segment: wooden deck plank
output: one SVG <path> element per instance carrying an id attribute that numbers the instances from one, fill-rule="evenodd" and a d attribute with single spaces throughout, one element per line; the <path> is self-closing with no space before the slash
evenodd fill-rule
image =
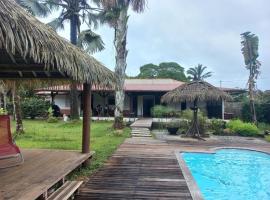
<path id="1" fill-rule="evenodd" d="M 22 199 L 27 200 L 27 199 L 31 200 L 35 199 L 48 190 L 52 186 L 76 168 L 83 162 L 89 158 L 93 154 L 81 154 L 80 152 L 74 151 L 50 150 L 33 149 L 31 150 L 22 150 L 24 157 L 25 161 L 22 165 L 14 167 L 3 169 L 0 170 L 0 199 L 2 198 L 6 200 L 17 200 Z"/>
<path id="2" fill-rule="evenodd" d="M 79 190 L 79 194 L 76 196 L 76 200 L 96 199 L 147 199 L 183 199 L 187 200 L 192 199 L 191 195 L 174 153 L 173 149 L 170 148 L 168 144 L 161 142 L 153 141 L 153 139 L 137 139 L 131 138 L 124 142 L 107 162 L 102 169 L 90 177 L 89 181 Z"/>

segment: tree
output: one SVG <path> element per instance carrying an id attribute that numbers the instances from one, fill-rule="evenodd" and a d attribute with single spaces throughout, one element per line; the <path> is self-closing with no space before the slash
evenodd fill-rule
<path id="1" fill-rule="evenodd" d="M 149 64 L 144 65 L 140 67 L 140 72 L 138 76 L 136 77 L 141 78 L 170 78 L 176 80 L 183 81 L 187 81 L 187 79 L 184 72 L 184 68 L 179 65 L 178 63 L 172 62 L 164 62 L 157 65 L 155 65 L 151 63 Z"/>
<path id="2" fill-rule="evenodd" d="M 246 67 L 249 71 L 249 73 L 248 86 L 249 90 L 250 110 L 252 115 L 252 119 L 253 123 L 257 124 L 257 119 L 255 106 L 255 102 L 254 93 L 256 81 L 260 72 L 259 69 L 261 65 L 259 61 L 257 59 L 259 55 L 258 50 L 259 43 L 259 39 L 256 35 L 249 33 L 251 32 L 246 32 L 241 34 L 242 40 L 241 42 L 242 48 L 241 50 L 244 57 L 244 60 Z"/>
<path id="3" fill-rule="evenodd" d="M 125 71 L 127 65 L 126 60 L 128 52 L 126 46 L 127 42 L 128 18 L 129 18 L 128 13 L 128 8 L 130 7 L 136 12 L 140 13 L 144 11 L 146 0 L 111 0 L 109 1 L 105 0 L 101 0 L 101 2 L 105 11 L 102 15 L 103 17 L 103 21 L 109 23 L 110 26 L 114 28 L 115 31 L 114 44 L 116 51 L 116 57 L 115 55 L 116 60 L 115 69 L 116 79 L 115 102 L 115 113 L 114 128 L 119 129 L 123 128 L 123 118 L 124 100 L 125 96 L 124 91 Z"/>
<path id="4" fill-rule="evenodd" d="M 22 115 L 21 102 L 21 98 L 18 92 L 20 85 L 15 81 L 14 80 L 12 91 L 13 108 L 13 110 L 16 123 L 16 133 L 20 134 L 24 133 L 24 131 L 22 119 Z"/>
<path id="5" fill-rule="evenodd" d="M 87 0 L 15 0 L 19 3 L 31 13 L 41 16 L 45 16 L 49 14 L 52 10 L 61 10 L 60 15 L 48 24 L 56 30 L 60 29 L 64 29 L 64 23 L 68 21 L 70 25 L 70 42 L 75 45 L 77 45 L 82 48 L 90 54 L 104 49 L 104 44 L 100 36 L 94 33 L 91 29 L 85 30 L 81 32 L 80 29 L 82 23 L 86 23 L 90 27 L 94 26 L 96 29 L 97 25 L 97 13 L 100 9 L 91 7 Z M 71 119 L 79 119 L 78 101 L 78 97 L 77 84 L 75 81 L 71 81 L 70 101 L 71 111 Z M 100 1 L 96 0 L 94 2 L 98 3 Z"/>
<path id="6" fill-rule="evenodd" d="M 212 72 L 206 72 L 204 71 L 208 68 L 207 67 L 202 65 L 203 64 L 197 64 L 199 65 L 193 68 L 189 68 L 187 71 L 187 74 L 191 76 L 189 78 L 193 80 L 194 81 L 198 81 L 203 80 L 212 76 Z"/>

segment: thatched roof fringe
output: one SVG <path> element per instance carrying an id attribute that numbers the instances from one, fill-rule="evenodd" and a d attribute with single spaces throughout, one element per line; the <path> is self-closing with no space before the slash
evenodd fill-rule
<path id="1" fill-rule="evenodd" d="M 79 82 L 88 82 L 93 84 L 105 86 L 107 87 L 113 84 L 114 80 L 114 73 L 105 67 L 99 62 L 92 57 L 88 55 L 77 47 L 71 44 L 66 40 L 57 35 L 55 31 L 48 26 L 42 23 L 23 9 L 12 0 L 0 0 L 0 48 L 5 50 L 16 63 L 15 55 L 21 57 L 26 61 L 32 60 L 38 64 L 43 64 L 47 71 L 53 70 L 57 70 L 66 74 Z"/>
<path id="2" fill-rule="evenodd" d="M 187 83 L 183 85 L 182 85 L 175 89 L 169 92 L 162 96 L 161 101 L 165 103 L 177 103 L 186 101 L 188 102 L 192 102 L 196 99 L 199 101 L 218 101 L 223 99 L 226 100 L 231 100 L 231 96 L 228 94 L 208 83 L 203 81 L 195 81 L 193 82 Z"/>

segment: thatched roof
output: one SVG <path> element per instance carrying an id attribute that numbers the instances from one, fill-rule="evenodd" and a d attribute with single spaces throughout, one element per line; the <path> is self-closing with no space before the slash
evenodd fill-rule
<path id="1" fill-rule="evenodd" d="M 206 82 L 202 81 L 196 81 L 188 83 L 182 85 L 175 89 L 169 92 L 162 96 L 161 101 L 165 103 L 177 103 L 185 101 L 192 102 L 197 99 L 199 101 L 217 101 L 222 99 L 226 100 L 230 100 L 231 96 L 214 86 Z"/>
<path id="2" fill-rule="evenodd" d="M 48 26 L 42 23 L 23 9 L 12 0 L 0 0 L 0 79 L 63 79 L 71 78 L 80 82 L 86 82 L 102 86 L 108 86 L 112 84 L 114 80 L 114 73 L 105 67 L 98 61 L 64 39 Z"/>

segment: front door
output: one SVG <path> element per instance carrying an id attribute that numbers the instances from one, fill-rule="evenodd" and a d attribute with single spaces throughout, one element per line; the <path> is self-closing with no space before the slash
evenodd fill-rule
<path id="1" fill-rule="evenodd" d="M 153 96 L 144 96 L 143 99 L 143 117 L 151 117 L 151 109 L 154 105 L 154 100 Z"/>

